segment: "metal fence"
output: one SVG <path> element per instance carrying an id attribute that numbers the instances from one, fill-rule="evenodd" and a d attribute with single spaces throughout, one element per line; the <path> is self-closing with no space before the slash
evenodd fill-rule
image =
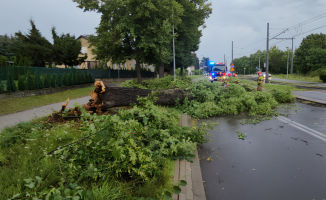
<path id="1" fill-rule="evenodd" d="M 40 77 L 42 74 L 44 75 L 48 74 L 52 76 L 54 74 L 58 77 L 62 77 L 64 73 L 65 74 L 69 74 L 71 73 L 75 75 L 78 70 L 80 74 L 88 75 L 86 74 L 91 74 L 91 75 L 94 79 L 97 78 L 137 78 L 137 72 L 135 71 L 124 70 L 102 69 L 84 69 L 62 68 L 54 68 L 34 67 L 12 66 L 0 66 L 0 77 L 2 85 L 6 85 L 7 76 L 10 69 L 14 80 L 18 80 L 18 77 L 22 75 L 27 75 L 28 71 L 29 72 L 36 77 Z M 141 77 L 148 78 L 152 78 L 156 77 L 154 72 L 145 71 L 141 71 Z"/>

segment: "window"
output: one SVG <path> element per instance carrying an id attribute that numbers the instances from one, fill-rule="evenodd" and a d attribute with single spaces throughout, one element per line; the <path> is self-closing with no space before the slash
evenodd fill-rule
<path id="1" fill-rule="evenodd" d="M 81 50 L 82 55 L 83 54 L 87 54 L 87 47 L 82 47 Z"/>
<path id="2" fill-rule="evenodd" d="M 114 64 L 114 69 L 116 69 L 116 64 Z"/>

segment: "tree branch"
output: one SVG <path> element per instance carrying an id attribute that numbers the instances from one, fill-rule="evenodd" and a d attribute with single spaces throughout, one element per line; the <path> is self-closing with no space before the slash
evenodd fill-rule
<path id="1" fill-rule="evenodd" d="M 97 132 L 85 137 L 80 139 L 76 141 L 63 146 L 59 147 L 52 151 L 46 154 L 48 155 L 52 154 L 52 153 L 65 147 L 69 146 L 73 144 L 78 143 L 83 140 L 88 138 L 106 129 L 108 126 L 103 129 Z"/>

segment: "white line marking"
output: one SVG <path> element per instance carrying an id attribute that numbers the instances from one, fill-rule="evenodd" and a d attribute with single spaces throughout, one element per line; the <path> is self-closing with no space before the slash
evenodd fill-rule
<path id="1" fill-rule="evenodd" d="M 316 134 L 312 132 L 300 127 L 296 125 L 291 121 L 283 120 L 285 119 L 281 118 L 278 117 L 277 119 L 290 125 L 309 134 L 316 137 L 317 138 L 318 138 L 326 142 L 326 137 L 324 136 L 325 137 Z M 303 124 L 302 126 L 304 127 Z"/>
<path id="2" fill-rule="evenodd" d="M 322 137 L 326 138 L 326 135 L 313 129 L 312 129 L 301 124 L 291 120 L 282 116 L 278 116 L 284 120 L 296 125 L 302 127 L 302 128 L 312 132 Z"/>

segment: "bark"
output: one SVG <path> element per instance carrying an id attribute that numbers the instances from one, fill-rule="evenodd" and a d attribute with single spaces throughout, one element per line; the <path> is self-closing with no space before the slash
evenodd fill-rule
<path id="1" fill-rule="evenodd" d="M 162 61 L 159 66 L 159 78 L 163 78 L 164 76 L 164 64 Z"/>
<path id="2" fill-rule="evenodd" d="M 140 64 L 139 60 L 136 60 L 136 68 L 137 76 L 138 84 L 141 84 L 142 83 L 140 69 Z"/>
<path id="3" fill-rule="evenodd" d="M 171 70 L 171 75 L 174 76 L 174 69 L 173 64 Z"/>
<path id="4" fill-rule="evenodd" d="M 183 76 L 183 67 L 181 67 L 180 70 L 180 74 L 178 75 Z"/>
<path id="5" fill-rule="evenodd" d="M 134 88 L 110 87 L 106 86 L 101 82 L 96 82 L 95 85 L 96 87 L 93 92 L 90 92 L 91 97 L 90 102 L 82 106 L 88 111 L 92 111 L 92 112 L 100 114 L 105 111 L 109 108 L 114 107 L 124 106 L 128 106 L 132 103 L 138 105 L 137 96 L 142 97 L 147 97 L 153 90 Z M 153 104 L 162 105 L 175 105 L 178 98 L 180 103 L 182 103 L 186 97 L 191 100 L 196 98 L 189 92 L 185 92 L 179 89 L 166 89 L 168 90 L 163 90 L 159 92 L 157 96 L 158 100 Z"/>

